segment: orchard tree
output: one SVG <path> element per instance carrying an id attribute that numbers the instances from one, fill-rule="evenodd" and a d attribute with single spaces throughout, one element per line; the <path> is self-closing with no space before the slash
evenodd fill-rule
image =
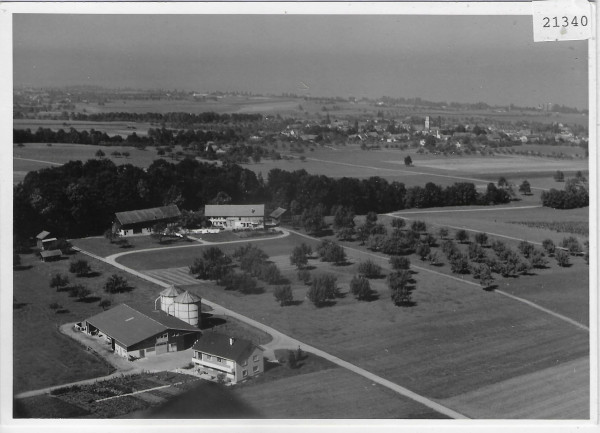
<path id="1" fill-rule="evenodd" d="M 480 233 L 476 233 L 474 237 L 476 243 L 480 245 L 480 246 L 484 246 L 486 245 L 488 241 L 488 237 L 487 233 L 481 232 Z"/>
<path id="2" fill-rule="evenodd" d="M 393 269 L 396 270 L 408 270 L 410 267 L 410 259 L 406 257 L 400 256 L 392 256 L 390 259 L 390 263 Z"/>
<path id="3" fill-rule="evenodd" d="M 467 231 L 463 229 L 461 229 L 456 232 L 455 237 L 460 243 L 467 243 L 469 240 L 469 235 Z"/>
<path id="4" fill-rule="evenodd" d="M 524 180 L 519 187 L 519 192 L 523 194 L 524 195 L 531 195 L 531 188 L 530 183 L 526 180 Z"/>
<path id="5" fill-rule="evenodd" d="M 446 227 L 442 227 L 438 230 L 438 234 L 441 240 L 445 240 L 448 236 L 449 235 L 449 231 Z"/>
<path id="6" fill-rule="evenodd" d="M 56 289 L 56 291 L 60 291 L 61 289 L 65 287 L 69 284 L 69 280 L 67 276 L 59 273 L 52 275 L 50 282 L 50 287 Z"/>
<path id="7" fill-rule="evenodd" d="M 92 293 L 88 288 L 83 285 L 78 285 L 74 286 L 75 295 L 76 295 L 78 299 L 82 301 L 86 298 Z"/>
<path id="8" fill-rule="evenodd" d="M 286 285 L 284 286 L 279 286 L 275 288 L 273 293 L 276 300 L 283 308 L 283 306 L 291 304 L 293 300 L 293 294 L 290 285 Z"/>
<path id="9" fill-rule="evenodd" d="M 151 227 L 152 234 L 150 235 L 154 238 L 158 239 L 159 243 L 162 243 L 162 241 L 165 235 L 167 228 L 167 226 L 165 222 L 159 222 L 155 224 Z"/>
<path id="10" fill-rule="evenodd" d="M 556 250 L 556 247 L 552 239 L 546 239 L 542 242 L 542 246 L 548 255 L 553 256 Z"/>
<path id="11" fill-rule="evenodd" d="M 105 283 L 104 288 L 105 292 L 112 294 L 117 293 L 125 292 L 130 290 L 130 287 L 126 279 L 116 274 L 112 274 Z"/>
<path id="12" fill-rule="evenodd" d="M 379 278 L 381 275 L 381 266 L 370 260 L 364 261 L 366 262 L 361 262 L 358 266 L 358 271 L 360 275 L 369 278 Z"/>
<path id="13" fill-rule="evenodd" d="M 308 257 L 305 250 L 302 246 L 296 246 L 292 251 L 290 258 L 290 264 L 294 266 L 298 269 L 303 269 L 308 263 Z"/>
<path id="14" fill-rule="evenodd" d="M 409 155 L 404 158 L 404 162 L 406 166 L 411 166 L 413 163 L 412 159 Z"/>
<path id="15" fill-rule="evenodd" d="M 411 230 L 418 233 L 423 233 L 427 232 L 427 227 L 425 221 L 416 220 L 412 222 L 411 226 Z"/>
<path id="16" fill-rule="evenodd" d="M 354 228 L 355 224 L 354 221 L 355 215 L 353 210 L 348 207 L 340 206 L 335 209 L 334 215 L 334 227 L 339 230 L 346 228 Z"/>
<path id="17" fill-rule="evenodd" d="M 554 180 L 557 182 L 564 182 L 564 173 L 561 171 L 559 170 L 558 169 L 554 175 Z"/>
<path id="18" fill-rule="evenodd" d="M 416 251 L 417 255 L 419 256 L 422 261 L 424 261 L 430 253 L 431 249 L 429 245 L 425 243 L 421 243 L 417 246 Z"/>
<path id="19" fill-rule="evenodd" d="M 391 291 L 391 297 L 393 302 L 397 305 L 406 304 L 410 303 L 411 299 L 411 293 L 410 289 L 409 284 L 411 280 L 411 275 L 409 271 L 405 270 L 399 270 L 388 275 L 388 285 Z"/>
<path id="20" fill-rule="evenodd" d="M 519 242 L 518 248 L 522 255 L 526 258 L 530 258 L 530 256 L 535 249 L 535 246 L 527 241 L 523 240 Z"/>
<path id="21" fill-rule="evenodd" d="M 373 296 L 373 292 L 370 287 L 370 284 L 368 279 L 362 276 L 354 276 L 350 283 L 350 290 L 353 295 L 360 301 L 366 300 L 370 300 Z"/>
<path id="22" fill-rule="evenodd" d="M 566 251 L 562 250 L 557 250 L 555 253 L 555 257 L 557 261 L 557 264 L 561 267 L 568 267 L 570 264 L 570 260 L 569 255 Z"/>
<path id="23" fill-rule="evenodd" d="M 100 148 L 95 154 L 96 157 L 101 158 L 105 156 L 105 154 Z"/>
<path id="24" fill-rule="evenodd" d="M 396 230 L 400 230 L 404 228 L 406 225 L 406 221 L 402 218 L 393 218 L 391 223 L 392 227 Z"/>
<path id="25" fill-rule="evenodd" d="M 490 287 L 494 280 L 491 269 L 487 264 L 480 264 L 479 276 L 480 284 L 482 288 L 486 289 Z"/>
<path id="26" fill-rule="evenodd" d="M 91 268 L 87 261 L 85 260 L 78 260 L 70 263 L 69 271 L 74 274 L 78 277 L 86 276 L 91 273 Z"/>
<path id="27" fill-rule="evenodd" d="M 104 310 L 106 310 L 110 305 L 111 307 L 112 302 L 108 299 L 102 299 L 99 303 L 98 305 Z"/>
<path id="28" fill-rule="evenodd" d="M 315 306 L 320 307 L 339 296 L 339 290 L 336 285 L 336 279 L 334 276 L 327 274 L 323 274 L 315 277 L 307 294 L 308 298 Z"/>

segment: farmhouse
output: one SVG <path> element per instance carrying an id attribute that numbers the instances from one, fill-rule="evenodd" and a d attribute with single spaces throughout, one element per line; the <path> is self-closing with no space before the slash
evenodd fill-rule
<path id="1" fill-rule="evenodd" d="M 252 204 L 250 205 L 205 205 L 205 215 L 214 227 L 221 227 L 227 230 L 240 229 L 264 229 L 264 204 Z"/>
<path id="2" fill-rule="evenodd" d="M 44 250 L 40 251 L 40 260 L 44 262 L 56 260 L 61 259 L 59 258 L 63 255 L 62 254 L 61 250 Z"/>
<path id="3" fill-rule="evenodd" d="M 176 205 L 170 205 L 161 207 L 121 212 L 115 213 L 115 220 L 113 224 L 113 231 L 122 236 L 127 236 L 147 234 L 151 233 L 152 226 L 158 223 L 165 223 L 167 224 L 174 223 L 180 218 L 181 213 Z"/>
<path id="4" fill-rule="evenodd" d="M 253 376 L 261 374 L 264 370 L 264 364 L 263 349 L 255 345 L 250 341 L 231 337 L 221 334 L 213 332 L 206 332 L 193 346 L 194 355 L 192 360 L 196 367 L 196 371 L 202 374 L 208 374 L 215 378 L 220 374 L 224 374 L 226 381 L 234 384 Z"/>
<path id="5" fill-rule="evenodd" d="M 113 308 L 86 319 L 80 326 L 87 334 L 104 338 L 118 356 L 130 359 L 140 358 L 188 349 L 193 345 L 201 333 L 198 328 L 176 317 L 170 315 L 161 309 L 154 310 L 140 306 L 133 307 L 126 304 L 121 304 Z"/>

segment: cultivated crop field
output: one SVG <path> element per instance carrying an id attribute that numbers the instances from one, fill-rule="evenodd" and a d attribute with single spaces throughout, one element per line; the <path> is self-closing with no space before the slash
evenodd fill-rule
<path id="1" fill-rule="evenodd" d="M 139 136 L 146 136 L 148 129 L 157 126 L 153 126 L 149 123 L 135 122 L 123 122 L 119 121 L 115 122 L 70 121 L 58 120 L 28 119 L 13 119 L 13 129 L 30 129 L 33 133 L 39 128 L 46 128 L 55 131 L 62 129 L 67 132 L 71 127 L 79 131 L 93 129 L 104 132 L 111 136 L 118 135 L 125 137 L 135 132 Z"/>
<path id="2" fill-rule="evenodd" d="M 80 103 L 76 104 L 76 112 L 99 113 L 115 112 L 144 113 L 151 112 L 155 113 L 184 112 L 199 114 L 205 112 L 230 113 L 267 113 L 277 112 L 282 113 L 295 111 L 298 105 L 298 100 L 287 98 L 227 96 L 216 100 L 163 100 L 116 100 L 108 102 L 101 106 L 97 104 L 86 104 Z"/>
<path id="3" fill-rule="evenodd" d="M 414 276 L 416 283 L 412 307 L 396 307 L 391 303 L 385 279 L 371 279 L 371 286 L 378 294 L 379 299 L 369 302 L 357 302 L 348 291 L 349 280 L 357 271 L 357 262 L 372 257 L 371 253 L 354 250 L 349 253 L 351 265 L 335 266 L 311 259 L 312 273 L 334 273 L 345 296 L 337 299 L 332 307 L 316 308 L 306 299 L 307 287 L 297 282 L 295 271 L 286 262 L 286 256 L 300 239 L 290 238 L 256 244 L 267 252 L 293 284 L 294 299 L 299 301 L 298 306 L 280 307 L 273 298 L 272 287 L 266 286 L 264 294 L 242 295 L 236 292 L 228 292 L 206 281 L 192 289 L 205 298 L 274 327 L 302 341 L 334 354 L 419 393 L 435 399 L 449 399 L 497 383 L 588 356 L 588 333 L 555 317 L 495 293 L 445 277 L 447 265 L 437 268 L 420 262 L 412 255 L 411 260 L 417 267 Z M 578 263 L 564 272 L 555 268 L 539 271 L 539 275 L 520 276 L 501 288 L 521 296 L 527 295 L 547 307 L 559 307 L 561 313 L 585 323 L 587 303 L 587 283 L 583 280 L 566 295 L 560 291 L 576 275 L 585 275 L 586 265 Z M 121 263 L 139 269 L 146 269 L 155 264 L 162 268 L 189 264 L 194 259 L 189 249 L 172 250 L 167 258 L 159 253 L 134 254 L 120 258 Z M 469 415 L 478 413 L 472 402 L 459 400 L 452 408 Z M 533 407 L 524 417 L 537 416 Z M 378 263 L 387 267 L 385 258 Z M 555 416 L 567 416 L 557 412 Z"/>

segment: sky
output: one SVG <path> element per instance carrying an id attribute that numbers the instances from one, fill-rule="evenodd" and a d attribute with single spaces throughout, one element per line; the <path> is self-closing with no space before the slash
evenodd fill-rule
<path id="1" fill-rule="evenodd" d="M 588 104 L 587 41 L 533 43 L 531 16 L 403 16 L 285 15 L 86 15 L 14 14 L 13 19 L 13 73 L 15 86 L 59 86 L 87 84 L 108 87 L 158 88 L 197 91 L 247 91 L 255 93 L 301 93 L 305 83 L 312 96 L 420 97 L 432 101 L 484 102 L 494 105 L 534 106 L 549 102 L 584 108 Z"/>

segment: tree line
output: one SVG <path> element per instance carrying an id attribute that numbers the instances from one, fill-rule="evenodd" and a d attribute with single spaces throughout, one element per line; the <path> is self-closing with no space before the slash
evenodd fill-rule
<path id="1" fill-rule="evenodd" d="M 205 112 L 196 114 L 192 113 L 180 112 L 154 113 L 154 112 L 141 113 L 120 112 L 109 112 L 105 113 L 70 113 L 69 119 L 76 121 L 98 121 L 103 122 L 116 121 L 177 124 L 183 124 L 187 125 L 211 123 L 230 123 L 253 122 L 258 122 L 263 120 L 263 116 L 257 113 L 253 114 L 243 113 L 227 113 L 221 114 L 213 112 Z"/>
<path id="2" fill-rule="evenodd" d="M 371 212 L 384 213 L 412 207 L 449 206 L 496 203 L 507 199 L 494 187 L 484 193 L 477 192 L 473 184 L 459 183 L 444 188 L 429 182 L 425 187 L 405 188 L 404 184 L 375 177 L 364 179 L 344 178 L 336 179 L 321 175 L 312 175 L 303 170 L 291 172 L 275 169 L 270 171 L 266 182 L 252 171 L 233 164 L 225 163 L 219 167 L 187 158 L 174 164 L 161 159 L 155 161 L 146 169 L 127 164 L 117 166 L 110 160 L 102 158 L 85 161 L 70 161 L 62 166 L 46 168 L 28 173 L 22 183 L 14 186 L 14 232 L 27 238 L 42 230 L 49 230 L 59 236 L 74 237 L 102 234 L 111 224 L 117 212 L 174 204 L 189 210 L 200 210 L 208 203 L 226 204 L 266 203 L 268 208 L 284 207 L 292 213 L 317 222 L 325 215 L 330 215 L 336 206 L 344 206 L 359 214 Z"/>

